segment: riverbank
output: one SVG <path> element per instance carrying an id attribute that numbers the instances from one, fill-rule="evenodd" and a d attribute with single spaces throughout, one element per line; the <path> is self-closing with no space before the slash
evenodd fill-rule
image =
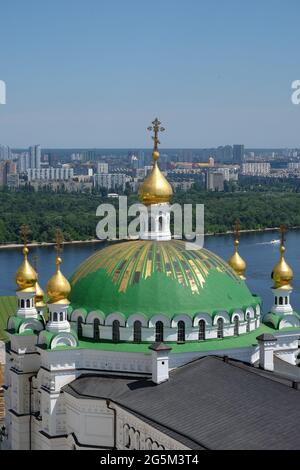
<path id="1" fill-rule="evenodd" d="M 106 242 L 106 240 L 94 239 L 89 240 L 79 240 L 69 241 L 63 242 L 63 245 L 82 245 L 100 243 Z M 270 228 L 258 229 L 249 229 L 240 231 L 241 234 L 254 233 L 275 232 L 279 232 L 279 227 L 268 227 Z M 28 247 L 43 247 L 54 246 L 56 242 L 31 242 L 33 243 L 28 243 Z M 21 248 L 24 244 L 9 243 L 0 245 L 0 250 L 7 249 L 12 249 Z M 224 232 L 209 232 L 205 233 L 205 236 L 218 236 L 231 235 L 235 233 L 232 231 L 228 231 Z M 300 226 L 290 227 L 289 231 L 299 230 Z M 109 240 L 114 242 L 122 240 L 117 239 Z"/>

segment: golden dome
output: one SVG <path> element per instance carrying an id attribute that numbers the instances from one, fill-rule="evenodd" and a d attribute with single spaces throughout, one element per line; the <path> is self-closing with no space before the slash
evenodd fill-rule
<path id="1" fill-rule="evenodd" d="M 29 250 L 25 245 L 23 249 L 24 260 L 21 265 L 18 269 L 16 275 L 16 282 L 18 286 L 18 291 L 29 292 L 35 292 L 35 287 L 37 280 L 37 274 L 33 267 L 29 264 L 28 257 Z"/>
<path id="2" fill-rule="evenodd" d="M 60 265 L 62 261 L 60 257 L 57 257 L 56 262 L 56 272 L 48 282 L 47 287 L 47 294 L 49 298 L 48 304 L 52 304 L 54 303 L 59 304 L 70 304 L 68 297 L 71 291 L 71 287 L 68 281 L 60 271 Z"/>
<path id="3" fill-rule="evenodd" d="M 149 176 L 145 180 L 140 187 L 138 192 L 140 201 L 144 204 L 147 205 L 163 203 L 166 203 L 170 201 L 173 194 L 172 188 L 170 184 L 160 170 L 157 161 L 159 157 L 159 152 L 156 150 L 154 150 L 152 155 L 154 162 L 152 170 Z"/>
<path id="4" fill-rule="evenodd" d="M 279 288 L 284 289 L 288 289 L 286 290 L 292 289 L 291 282 L 293 279 L 293 272 L 292 268 L 288 265 L 284 257 L 285 249 L 284 245 L 281 245 L 280 250 L 281 255 L 280 257 L 280 261 L 275 267 L 273 270 L 272 275 L 272 279 L 274 283 L 274 288 L 277 289 Z"/>
<path id="5" fill-rule="evenodd" d="M 46 306 L 44 302 L 44 293 L 43 289 L 42 289 L 37 280 L 35 287 L 36 291 L 35 300 L 35 306 L 41 308 L 45 307 Z"/>
<path id="6" fill-rule="evenodd" d="M 242 280 L 245 280 L 246 263 L 242 258 L 238 252 L 239 240 L 235 240 L 235 252 L 229 260 L 228 262 L 231 267 Z"/>

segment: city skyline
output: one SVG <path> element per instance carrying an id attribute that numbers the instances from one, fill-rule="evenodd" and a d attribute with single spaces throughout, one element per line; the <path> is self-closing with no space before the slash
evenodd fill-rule
<path id="1" fill-rule="evenodd" d="M 40 142 L 43 148 L 149 148 L 149 138 L 145 131 L 151 115 L 163 118 L 167 131 L 162 139 L 162 148 L 207 148 L 236 142 L 252 148 L 291 148 L 300 147 L 298 136 L 300 107 L 291 103 L 292 82 L 300 77 L 296 59 L 299 34 L 297 20 L 300 6 L 297 1 L 291 0 L 288 9 L 279 1 L 252 2 L 248 6 L 233 0 L 224 4 L 218 1 L 207 3 L 190 0 L 187 6 L 178 1 L 153 2 L 151 6 L 132 0 L 129 4 L 115 0 L 109 4 L 92 0 L 86 5 L 81 2 L 61 3 L 55 1 L 40 8 L 36 0 L 23 3 L 4 4 L 1 9 L 2 23 L 0 34 L 1 51 L 0 78 L 7 84 L 7 103 L 0 106 L 1 143 L 17 148 L 27 147 L 29 142 Z"/>

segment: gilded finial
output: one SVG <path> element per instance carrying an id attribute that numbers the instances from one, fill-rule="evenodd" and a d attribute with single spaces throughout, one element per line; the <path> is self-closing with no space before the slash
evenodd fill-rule
<path id="1" fill-rule="evenodd" d="M 30 264 L 28 260 L 28 255 L 29 251 L 27 246 L 29 233 L 29 227 L 24 224 L 20 228 L 20 234 L 23 241 L 24 246 L 23 247 L 23 251 L 24 259 L 21 265 L 18 269 L 16 275 L 16 282 L 18 287 L 18 291 L 29 292 L 34 292 L 37 279 L 37 274 L 34 268 Z"/>
<path id="2" fill-rule="evenodd" d="M 165 177 L 161 172 L 158 166 L 157 162 L 159 158 L 158 144 L 160 144 L 160 141 L 158 137 L 159 132 L 164 132 L 165 128 L 161 126 L 161 123 L 157 117 L 152 121 L 152 125 L 147 128 L 148 131 L 153 132 L 152 138 L 154 142 L 152 157 L 154 162 L 152 170 L 149 176 L 145 180 L 142 184 L 139 189 L 139 197 L 141 202 L 146 205 L 165 203 L 169 202 L 173 194 L 173 191 L 171 186 Z"/>
<path id="3" fill-rule="evenodd" d="M 273 270 L 272 275 L 272 279 L 274 283 L 273 288 L 277 289 L 279 288 L 288 289 L 286 290 L 292 289 L 291 282 L 293 279 L 293 271 L 291 267 L 287 263 L 284 256 L 286 250 L 285 245 L 286 240 L 285 236 L 287 232 L 287 228 L 285 225 L 281 225 L 279 230 L 280 232 L 280 260 Z"/>
<path id="4" fill-rule="evenodd" d="M 57 303 L 58 304 L 69 304 L 68 296 L 71 291 L 71 287 L 69 282 L 61 272 L 60 268 L 62 261 L 60 254 L 62 250 L 63 236 L 61 231 L 57 229 L 55 239 L 56 261 L 56 272 L 49 281 L 47 285 L 47 294 L 49 298 L 49 304 Z"/>
<path id="5" fill-rule="evenodd" d="M 239 244 L 240 242 L 240 238 L 241 224 L 239 220 L 237 220 L 234 227 L 234 233 L 235 239 L 234 241 L 235 251 L 231 258 L 230 258 L 228 262 L 229 264 L 239 277 L 243 280 L 245 280 L 246 262 L 243 260 L 238 251 Z"/>

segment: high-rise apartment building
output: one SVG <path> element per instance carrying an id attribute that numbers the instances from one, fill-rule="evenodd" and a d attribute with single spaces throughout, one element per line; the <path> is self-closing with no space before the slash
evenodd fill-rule
<path id="1" fill-rule="evenodd" d="M 73 168 L 43 168 L 41 169 L 28 169 L 27 172 L 28 181 L 45 180 L 51 180 L 62 181 L 72 179 L 74 175 L 74 171 Z"/>
<path id="2" fill-rule="evenodd" d="M 242 164 L 242 174 L 244 175 L 257 176 L 267 176 L 269 175 L 271 170 L 271 166 L 269 162 L 248 162 Z"/>
<path id="3" fill-rule="evenodd" d="M 6 161 L 1 161 L 0 164 L 0 186 L 6 186 L 8 185 L 9 175 L 16 174 L 17 170 L 16 165 L 14 162 L 8 160 Z"/>
<path id="4" fill-rule="evenodd" d="M 29 148 L 30 162 L 30 167 L 28 168 L 35 169 L 33 168 L 40 169 L 41 165 L 41 146 L 39 145 L 34 145 Z"/>
<path id="5" fill-rule="evenodd" d="M 11 160 L 11 150 L 9 146 L 5 145 L 0 145 L 0 160 L 2 161 L 7 160 Z"/>
<path id="6" fill-rule="evenodd" d="M 233 163 L 242 164 L 244 160 L 244 145 L 239 145 L 235 144 L 234 146 L 233 144 Z"/>
<path id="7" fill-rule="evenodd" d="M 108 174 L 108 163 L 104 162 L 99 162 L 97 165 L 97 173 L 100 174 Z"/>

